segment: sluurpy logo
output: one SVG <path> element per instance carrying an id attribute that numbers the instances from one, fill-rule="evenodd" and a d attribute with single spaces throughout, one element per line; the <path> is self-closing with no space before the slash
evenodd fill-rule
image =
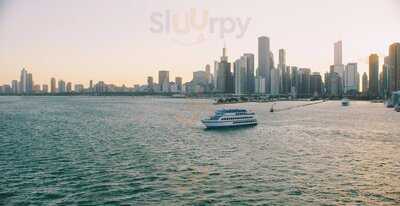
<path id="1" fill-rule="evenodd" d="M 237 17 L 221 17 L 211 16 L 208 10 L 199 11 L 198 9 L 190 9 L 189 11 L 183 12 L 175 12 L 170 10 L 166 10 L 162 12 L 153 12 L 150 16 L 150 24 L 151 22 L 150 30 L 152 33 L 169 35 L 174 42 L 184 45 L 194 45 L 202 42 L 214 35 L 220 38 L 224 38 L 230 35 L 238 39 L 243 37 L 247 31 L 251 21 L 250 17 L 243 18 Z"/>

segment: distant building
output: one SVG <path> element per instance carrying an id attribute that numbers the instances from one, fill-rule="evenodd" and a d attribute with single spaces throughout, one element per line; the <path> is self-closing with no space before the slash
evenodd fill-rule
<path id="1" fill-rule="evenodd" d="M 23 68 L 20 75 L 20 80 L 19 84 L 20 82 L 19 88 L 20 88 L 19 92 L 23 94 L 27 93 L 27 85 L 28 77 L 28 73 L 25 68 Z"/>
<path id="2" fill-rule="evenodd" d="M 57 93 L 56 83 L 56 79 L 55 78 L 51 78 L 51 84 L 50 82 L 51 88 L 51 93 L 53 94 Z"/>
<path id="3" fill-rule="evenodd" d="M 217 90 L 217 83 L 218 75 L 219 63 L 218 61 L 214 61 L 214 65 L 213 80 L 213 86 L 214 90 Z"/>
<path id="4" fill-rule="evenodd" d="M 169 86 L 169 71 L 159 71 L 158 80 L 159 82 L 157 83 L 161 86 L 160 87 L 161 92 L 168 92 L 170 91 Z"/>
<path id="5" fill-rule="evenodd" d="M 47 93 L 49 92 L 49 88 L 47 84 L 43 84 L 42 87 L 42 93 L 48 94 Z"/>
<path id="6" fill-rule="evenodd" d="M 342 97 L 343 93 L 343 81 L 340 75 L 333 70 L 333 66 L 331 66 L 330 72 L 325 73 L 325 85 L 324 83 L 325 89 L 325 95 L 332 98 Z"/>
<path id="7" fill-rule="evenodd" d="M 311 69 L 305 68 L 300 68 L 299 71 L 299 80 L 298 95 L 305 96 L 310 96 L 312 95 L 310 89 L 310 83 L 311 73 Z"/>
<path id="8" fill-rule="evenodd" d="M 235 84 L 234 86 L 236 95 L 237 94 L 253 94 L 255 91 L 255 87 L 254 66 L 254 55 L 249 53 L 247 53 L 234 62 L 234 77 Z"/>
<path id="9" fill-rule="evenodd" d="M 32 93 L 42 93 L 42 90 L 40 85 L 38 84 L 37 84 L 33 86 L 32 89 Z"/>
<path id="10" fill-rule="evenodd" d="M 77 93 L 83 93 L 84 89 L 84 85 L 80 84 L 75 84 L 74 88 L 74 92 Z"/>
<path id="11" fill-rule="evenodd" d="M 150 92 L 154 92 L 154 81 L 152 76 L 148 76 L 147 79 L 147 84 L 149 93 Z"/>
<path id="12" fill-rule="evenodd" d="M 13 95 L 14 94 L 18 94 L 19 90 L 18 85 L 18 81 L 17 80 L 13 80 L 11 83 L 11 87 Z"/>
<path id="13" fill-rule="evenodd" d="M 280 80 L 279 79 L 279 73 L 278 69 L 274 69 L 274 68 L 270 70 L 271 72 L 271 90 L 270 94 L 273 95 L 279 95 Z"/>
<path id="14" fill-rule="evenodd" d="M 93 80 L 90 80 L 89 83 L 89 91 L 90 93 L 94 92 Z"/>
<path id="15" fill-rule="evenodd" d="M 342 41 L 339 41 L 334 43 L 334 65 L 343 65 L 342 58 Z"/>
<path id="16" fill-rule="evenodd" d="M 310 81 L 310 93 L 314 96 L 321 96 L 322 94 L 322 78 L 320 74 L 321 73 L 315 72 L 311 74 Z"/>
<path id="17" fill-rule="evenodd" d="M 218 64 L 217 83 L 217 91 L 223 93 L 234 93 L 234 81 L 233 76 L 231 70 L 231 65 L 228 61 L 228 57 L 226 55 L 226 48 L 223 48 L 223 57 L 222 55 L 221 60 Z"/>
<path id="18" fill-rule="evenodd" d="M 72 91 L 72 83 L 70 82 L 68 82 L 66 86 L 66 91 L 67 93 L 71 93 Z"/>
<path id="19" fill-rule="evenodd" d="M 258 38 L 258 67 L 260 79 L 264 78 L 266 83 L 265 84 L 265 89 L 266 93 L 270 93 L 271 89 L 271 68 L 272 62 L 270 62 L 270 56 L 271 58 L 270 51 L 270 40 L 267 36 L 262 36 Z"/>
<path id="20" fill-rule="evenodd" d="M 379 56 L 376 54 L 371 54 L 369 57 L 369 96 L 372 98 L 378 97 L 379 95 Z"/>
<path id="21" fill-rule="evenodd" d="M 394 44 L 390 45 L 389 52 L 389 65 L 390 83 L 390 92 L 396 91 L 400 90 L 400 43 L 392 43 Z"/>
<path id="22" fill-rule="evenodd" d="M 61 80 L 59 80 L 58 83 L 58 93 L 65 93 L 66 91 L 66 86 L 65 81 Z"/>
<path id="23" fill-rule="evenodd" d="M 359 74 L 357 70 L 357 63 L 350 63 L 346 65 L 346 68 L 344 78 L 344 92 L 347 94 L 351 94 L 349 93 L 356 94 L 359 90 Z"/>
<path id="24" fill-rule="evenodd" d="M 369 94 L 368 93 L 369 82 L 368 77 L 366 72 L 364 72 L 362 78 L 362 93 L 365 95 Z"/>
<path id="25" fill-rule="evenodd" d="M 33 81 L 33 77 L 32 73 L 28 73 L 27 77 L 26 88 L 26 93 L 32 93 L 33 91 L 34 82 Z"/>
<path id="26" fill-rule="evenodd" d="M 176 76 L 175 81 L 177 88 L 177 92 L 182 92 L 183 90 L 183 81 L 182 77 L 177 77 Z"/>

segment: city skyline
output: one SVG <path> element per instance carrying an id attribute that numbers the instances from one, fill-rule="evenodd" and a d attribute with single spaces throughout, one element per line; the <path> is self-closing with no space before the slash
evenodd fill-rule
<path id="1" fill-rule="evenodd" d="M 70 79 L 87 86 L 90 79 L 129 85 L 146 83 L 146 76 L 156 76 L 158 70 L 169 70 L 172 76 L 180 76 L 184 79 L 190 79 L 193 71 L 198 70 L 208 64 L 212 65 L 220 54 L 220 49 L 226 41 L 230 58 L 237 59 L 244 53 L 254 53 L 257 60 L 257 42 L 254 38 L 265 35 L 269 37 L 271 42 L 270 46 L 277 62 L 278 49 L 286 49 L 287 64 L 310 68 L 321 73 L 328 70 L 333 61 L 331 53 L 333 42 L 343 40 L 343 62 L 356 62 L 360 72 L 368 72 L 368 56 L 372 53 L 378 53 L 382 64 L 384 56 L 388 55 L 387 47 L 393 42 L 399 42 L 400 30 L 397 10 L 400 6 L 398 2 L 389 0 L 377 3 L 373 0 L 345 2 L 347 1 L 324 2 L 309 0 L 299 3 L 290 2 L 291 7 L 287 7 L 287 2 L 277 3 L 270 1 L 254 1 L 247 9 L 243 9 L 243 2 L 230 2 L 232 8 L 228 11 L 223 8 L 224 2 L 215 2 L 206 1 L 201 3 L 189 2 L 179 6 L 177 2 L 151 4 L 133 1 L 103 2 L 96 5 L 93 0 L 83 3 L 75 1 L 53 3 L 43 0 L 39 4 L 20 1 L 3 1 L 0 19 L 0 40 L 3 46 L 0 50 L 0 84 L 9 84 L 10 79 L 15 79 L 15 73 L 24 67 L 34 73 L 38 82 L 47 82 L 52 77 Z M 171 36 L 166 34 L 155 34 L 150 32 L 150 17 L 153 12 L 162 12 L 166 10 L 173 12 L 184 12 L 191 8 L 205 9 L 213 16 L 251 18 L 251 22 L 245 35 L 239 39 L 232 35 L 228 35 L 223 39 L 215 35 L 209 35 L 205 41 L 194 45 L 181 45 L 171 40 Z M 74 18 L 65 8 L 78 8 L 73 10 Z M 271 8 L 267 15 L 260 8 Z M 41 10 L 41 15 L 31 12 Z M 279 10 L 285 10 L 283 16 Z M 143 8 L 139 12 L 137 8 Z M 111 5 L 114 9 L 110 10 Z"/>

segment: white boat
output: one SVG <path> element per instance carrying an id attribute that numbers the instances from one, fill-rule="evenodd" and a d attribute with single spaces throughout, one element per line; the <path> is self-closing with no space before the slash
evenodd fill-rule
<path id="1" fill-rule="evenodd" d="M 349 106 L 350 104 L 350 100 L 347 98 L 343 98 L 341 104 L 342 102 L 342 106 Z"/>
<path id="2" fill-rule="evenodd" d="M 220 110 L 217 110 L 214 115 L 206 119 L 202 120 L 202 122 L 208 129 L 217 128 L 235 127 L 246 126 L 250 126 L 257 125 L 257 121 L 254 112 L 250 112 L 244 109 L 224 109 Z"/>

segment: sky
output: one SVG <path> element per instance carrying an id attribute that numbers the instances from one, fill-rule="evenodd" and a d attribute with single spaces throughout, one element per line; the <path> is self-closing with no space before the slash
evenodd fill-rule
<path id="1" fill-rule="evenodd" d="M 379 54 L 382 62 L 384 56 L 388 54 L 388 46 L 394 42 L 400 42 L 400 0 L 338 0 L 332 1 L 310 0 L 251 0 L 247 1 L 215 0 L 75 0 L 0 0 L 0 84 L 8 84 L 14 79 L 18 79 L 20 70 L 24 67 L 33 74 L 34 82 L 40 84 L 48 84 L 51 77 L 88 85 L 89 80 L 132 86 L 136 84 L 145 84 L 147 76 L 153 76 L 157 82 L 158 70 L 169 70 L 171 81 L 177 76 L 182 76 L 185 82 L 191 80 L 193 71 L 203 70 L 206 64 L 212 64 L 222 56 L 222 47 L 226 45 L 230 62 L 232 62 L 244 53 L 255 53 L 257 63 L 257 37 L 266 35 L 270 38 L 271 49 L 278 63 L 278 50 L 282 48 L 286 49 L 288 65 L 310 68 L 314 71 L 325 73 L 333 62 L 333 43 L 339 40 L 343 41 L 343 63 L 357 62 L 360 74 L 368 70 L 368 56 L 372 53 Z"/>

